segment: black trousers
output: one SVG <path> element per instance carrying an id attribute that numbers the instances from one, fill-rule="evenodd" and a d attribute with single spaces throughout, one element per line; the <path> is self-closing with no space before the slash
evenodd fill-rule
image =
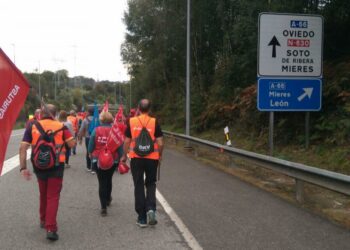
<path id="1" fill-rule="evenodd" d="M 91 164 L 91 160 L 89 156 L 88 149 L 89 142 L 90 138 L 86 138 L 85 136 L 86 155 L 86 163 L 87 169 L 91 169 L 92 165 Z"/>
<path id="2" fill-rule="evenodd" d="M 158 160 L 154 160 L 141 158 L 131 158 L 131 170 L 133 178 L 134 186 L 135 205 L 135 209 L 140 219 L 146 219 L 146 212 L 151 209 L 152 210 L 156 210 L 156 188 L 157 174 Z M 146 177 L 144 180 L 144 173 Z M 145 191 L 145 186 L 146 188 L 146 194 Z"/>
<path id="3" fill-rule="evenodd" d="M 99 196 L 102 210 L 107 208 L 107 203 L 111 201 L 112 185 L 112 178 L 118 164 L 114 164 L 112 168 L 107 170 L 102 170 L 98 168 L 97 167 L 97 161 L 93 163 L 95 169 L 97 169 L 97 176 L 99 184 Z"/>

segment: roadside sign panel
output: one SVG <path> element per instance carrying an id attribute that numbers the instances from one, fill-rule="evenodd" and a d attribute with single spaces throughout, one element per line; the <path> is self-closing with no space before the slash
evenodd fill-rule
<path id="1" fill-rule="evenodd" d="M 323 16 L 312 15 L 267 13 L 261 13 L 259 17 L 258 70 L 258 76 L 300 77 L 322 77 L 322 60 L 323 38 Z"/>
<path id="2" fill-rule="evenodd" d="M 287 79 L 265 78 L 260 78 L 258 81 L 258 100 L 257 104 L 260 111 L 319 111 L 321 108 L 322 83 L 321 79 Z"/>

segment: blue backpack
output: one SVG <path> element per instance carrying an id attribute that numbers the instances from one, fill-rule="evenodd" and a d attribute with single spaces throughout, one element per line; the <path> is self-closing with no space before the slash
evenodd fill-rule
<path id="1" fill-rule="evenodd" d="M 95 128 L 100 126 L 100 123 L 98 118 L 91 118 L 93 119 L 89 121 L 88 130 L 90 136 L 92 133 L 95 129 Z"/>
<path id="2" fill-rule="evenodd" d="M 93 120 L 93 118 L 90 120 L 88 117 L 86 118 L 88 123 L 87 124 L 87 128 L 88 126 L 87 130 L 89 135 L 91 135 L 91 134 L 95 128 Z"/>

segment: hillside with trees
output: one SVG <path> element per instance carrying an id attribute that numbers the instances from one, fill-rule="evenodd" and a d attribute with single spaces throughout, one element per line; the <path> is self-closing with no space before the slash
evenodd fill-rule
<path id="1" fill-rule="evenodd" d="M 268 112 L 258 112 L 256 105 L 257 46 L 258 26 L 258 15 L 262 12 L 271 12 L 317 14 L 324 16 L 324 73 L 322 107 L 321 112 L 311 112 L 311 144 L 317 154 L 334 147 L 342 148 L 340 155 L 336 156 L 336 164 L 344 166 L 348 160 L 348 150 L 350 131 L 350 32 L 350 0 L 297 0 L 293 1 L 279 0 L 219 0 L 211 1 L 191 0 L 191 133 L 206 136 L 207 131 L 219 131 L 220 137 L 216 136 L 216 140 L 222 142 L 222 128 L 228 124 L 236 134 L 247 140 L 253 141 L 254 146 L 261 143 L 266 148 L 268 128 Z M 166 126 L 172 130 L 184 132 L 185 122 L 186 11 L 187 1 L 160 0 L 129 0 L 129 10 L 125 15 L 124 21 L 127 27 L 127 33 L 122 49 L 123 60 L 129 67 L 129 72 L 136 99 L 145 96 L 153 100 L 155 108 Z M 275 139 L 277 144 L 303 147 L 305 138 L 304 129 L 305 112 L 280 112 L 275 114 Z M 339 171 L 350 172 L 348 168 Z"/>
<path id="2" fill-rule="evenodd" d="M 18 121 L 23 124 L 29 114 L 33 114 L 34 110 L 40 106 L 40 101 L 41 97 L 46 103 L 51 103 L 56 105 L 58 109 L 69 110 L 74 109 L 78 111 L 86 110 L 87 105 L 95 103 L 102 104 L 107 100 L 112 105 L 117 105 L 121 102 L 127 109 L 130 105 L 130 87 L 129 83 L 125 82 L 97 81 L 94 79 L 81 76 L 70 78 L 68 70 L 60 70 L 55 72 L 47 71 L 40 73 L 24 73 L 24 75 L 30 84 L 31 88 L 25 104 L 22 110 Z"/>

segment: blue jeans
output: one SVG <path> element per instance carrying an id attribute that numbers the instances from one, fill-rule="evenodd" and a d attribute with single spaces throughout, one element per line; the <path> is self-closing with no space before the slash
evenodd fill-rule
<path id="1" fill-rule="evenodd" d="M 67 147 L 66 150 L 65 158 L 66 156 L 65 163 L 68 164 L 69 164 L 69 158 L 71 154 L 71 149 Z"/>

